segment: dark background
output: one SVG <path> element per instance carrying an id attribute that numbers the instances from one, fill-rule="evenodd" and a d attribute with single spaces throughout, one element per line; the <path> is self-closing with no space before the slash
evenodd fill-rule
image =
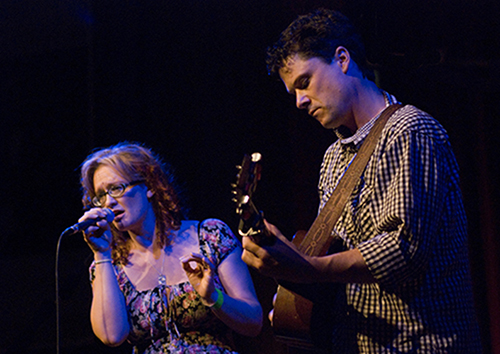
<path id="1" fill-rule="evenodd" d="M 315 186 L 323 152 L 335 137 L 295 107 L 281 84 L 267 77 L 264 62 L 265 48 L 276 40 L 279 33 L 297 16 L 319 6 L 340 9 L 354 21 L 365 38 L 370 61 L 377 65 L 378 83 L 404 102 L 413 104 L 433 114 L 447 128 L 461 168 L 462 186 L 469 220 L 471 261 L 477 306 L 486 353 L 500 353 L 500 305 L 498 223 L 499 192 L 495 184 L 499 170 L 499 24 L 500 6 L 497 0 L 385 1 L 227 0 L 111 1 L 2 0 L 0 7 L 0 164 L 1 168 L 0 247 L 1 300 L 0 353 L 54 353 L 56 340 L 55 267 L 57 241 L 62 230 L 76 222 L 81 214 L 78 167 L 91 150 L 126 140 L 144 142 L 173 165 L 183 185 L 193 220 L 214 217 L 225 220 L 236 232 L 237 220 L 231 201 L 231 185 L 243 154 L 258 151 L 264 155 L 264 171 L 255 200 L 268 218 L 290 236 L 298 229 L 307 229 L 315 216 L 317 204 Z M 104 348 L 92 334 L 89 321 L 90 289 L 87 269 L 93 257 L 79 234 L 62 239 L 59 262 L 61 353 L 130 353 L 128 345 L 113 349 Z M 242 353 L 284 353 L 267 325 L 258 339 L 237 338 Z M 264 311 L 269 310 L 275 287 L 272 281 L 252 272 Z"/>

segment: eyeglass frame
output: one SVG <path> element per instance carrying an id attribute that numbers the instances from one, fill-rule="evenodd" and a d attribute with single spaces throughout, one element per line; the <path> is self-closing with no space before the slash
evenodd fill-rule
<path id="1" fill-rule="evenodd" d="M 135 180 L 133 181 L 116 185 L 113 185 L 102 193 L 102 194 L 98 196 L 98 195 L 94 196 L 91 200 L 93 206 L 96 207 L 102 207 L 105 202 L 105 199 L 102 201 L 100 200 L 104 198 L 108 195 L 114 198 L 118 198 L 124 195 L 126 188 L 130 186 L 134 186 L 146 182 L 143 180 Z M 110 190 L 113 188 L 116 190 L 117 187 L 119 191 L 118 194 L 113 195 L 113 193 L 117 193 Z"/>

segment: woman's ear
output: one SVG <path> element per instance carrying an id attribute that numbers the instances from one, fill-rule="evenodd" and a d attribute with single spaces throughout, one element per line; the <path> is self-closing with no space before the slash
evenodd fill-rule
<path id="1" fill-rule="evenodd" d="M 154 192 L 148 189 L 147 192 L 147 198 L 150 199 L 154 194 Z"/>

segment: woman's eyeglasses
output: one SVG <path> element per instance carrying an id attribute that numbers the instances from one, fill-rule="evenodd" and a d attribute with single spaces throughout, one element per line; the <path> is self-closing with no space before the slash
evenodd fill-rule
<path id="1" fill-rule="evenodd" d="M 107 194 L 108 195 L 114 198 L 121 197 L 124 193 L 127 187 L 137 185 L 145 182 L 142 180 L 137 180 L 131 182 L 119 184 L 120 185 L 114 185 L 110 186 L 107 190 L 99 194 L 92 198 L 92 204 L 96 207 L 101 207 L 106 201 Z"/>

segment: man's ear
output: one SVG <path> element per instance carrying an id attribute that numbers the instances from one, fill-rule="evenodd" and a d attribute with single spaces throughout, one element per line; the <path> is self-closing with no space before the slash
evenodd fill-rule
<path id="1" fill-rule="evenodd" d="M 335 59 L 340 67 L 344 74 L 348 71 L 350 64 L 350 54 L 348 50 L 344 47 L 343 46 L 339 46 L 336 50 L 335 55 Z"/>

